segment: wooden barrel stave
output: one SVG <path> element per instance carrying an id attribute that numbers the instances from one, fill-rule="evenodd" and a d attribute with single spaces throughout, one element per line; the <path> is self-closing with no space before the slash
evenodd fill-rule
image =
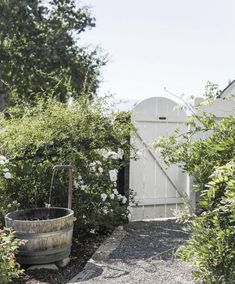
<path id="1" fill-rule="evenodd" d="M 19 249 L 17 256 L 18 262 L 22 264 L 42 264 L 54 262 L 67 258 L 70 254 L 72 241 L 74 217 L 74 212 L 70 209 L 53 207 L 49 209 L 56 213 L 57 210 L 60 217 L 52 219 L 34 221 L 22 220 L 23 210 L 18 211 L 20 216 L 21 220 L 17 220 L 17 211 L 10 213 L 5 216 L 6 227 L 8 228 L 12 227 L 16 233 L 16 237 L 24 241 L 24 243 Z M 26 209 L 27 215 L 32 210 L 40 215 L 44 211 L 44 215 L 49 208 L 38 208 L 34 209 Z"/>

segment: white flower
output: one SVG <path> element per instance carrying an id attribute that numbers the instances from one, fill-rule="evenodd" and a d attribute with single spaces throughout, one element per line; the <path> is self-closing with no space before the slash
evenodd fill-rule
<path id="1" fill-rule="evenodd" d="M 113 191 L 114 194 L 117 195 L 118 195 L 118 192 L 116 188 L 114 188 Z"/>
<path id="2" fill-rule="evenodd" d="M 112 201 L 115 197 L 113 193 L 111 195 L 110 193 L 110 198 Z"/>
<path id="3" fill-rule="evenodd" d="M 111 159 L 116 159 L 116 160 L 120 158 L 119 154 L 113 151 L 110 151 L 109 153 L 109 157 L 113 158 Z"/>
<path id="4" fill-rule="evenodd" d="M 4 168 L 3 171 L 4 172 L 9 172 L 9 169 L 8 168 Z"/>
<path id="5" fill-rule="evenodd" d="M 105 215 L 109 214 L 108 213 L 108 210 L 106 206 L 105 208 L 102 209 L 104 210 L 102 210 Z"/>
<path id="6" fill-rule="evenodd" d="M 5 171 L 4 176 L 6 179 L 11 179 L 12 177 L 11 173 L 10 172 L 6 172 Z"/>
<path id="7" fill-rule="evenodd" d="M 0 165 L 4 165 L 5 163 L 5 161 L 4 160 L 0 160 Z"/>
<path id="8" fill-rule="evenodd" d="M 74 180 L 74 188 L 77 189 L 78 189 L 79 185 L 78 181 L 76 180 Z"/>
<path id="9" fill-rule="evenodd" d="M 116 169 L 111 170 L 109 172 L 110 179 L 113 183 L 114 182 L 117 180 L 118 170 Z"/>
<path id="10" fill-rule="evenodd" d="M 124 196 L 123 195 L 122 202 L 124 205 L 127 201 L 127 198 Z"/>
<path id="11" fill-rule="evenodd" d="M 117 195 L 118 200 L 122 200 L 123 198 L 124 197 L 120 194 Z"/>
<path id="12" fill-rule="evenodd" d="M 116 187 L 117 186 L 117 182 L 113 182 L 113 186 Z"/>
<path id="13" fill-rule="evenodd" d="M 84 191 L 89 187 L 86 185 L 81 185 L 81 190 Z"/>
<path id="14" fill-rule="evenodd" d="M 97 160 L 98 161 L 95 161 L 91 163 L 90 162 L 90 167 L 94 168 L 95 166 L 99 165 L 99 166 L 103 164 L 101 162 Z"/>
<path id="15" fill-rule="evenodd" d="M 102 201 L 105 201 L 107 198 L 107 194 L 103 193 L 102 192 L 101 197 Z"/>
<path id="16" fill-rule="evenodd" d="M 99 167 L 98 170 L 102 175 L 103 172 L 103 168 L 101 167 Z"/>
<path id="17" fill-rule="evenodd" d="M 106 158 L 106 159 L 110 157 L 110 158 L 115 159 L 122 159 L 123 153 L 122 149 L 120 149 L 122 151 L 119 151 L 119 148 L 118 151 L 118 153 L 117 153 L 113 151 L 109 151 L 105 149 L 99 149 L 98 152 L 101 155 L 105 158 Z"/>
<path id="18" fill-rule="evenodd" d="M 91 230 L 90 231 L 91 234 L 95 234 L 95 229 L 93 229 Z"/>
<path id="19" fill-rule="evenodd" d="M 118 151 L 119 159 L 122 159 L 124 154 L 124 151 L 120 148 L 118 148 Z"/>
<path id="20" fill-rule="evenodd" d="M 82 178 L 80 174 L 77 175 L 77 180 L 80 181 L 82 180 Z"/>
<path id="21" fill-rule="evenodd" d="M 108 158 L 108 151 L 105 149 L 99 149 L 97 152 L 104 158 Z"/>
<path id="22" fill-rule="evenodd" d="M 7 160 L 6 157 L 1 155 L 0 157 L 0 161 L 6 161 Z"/>

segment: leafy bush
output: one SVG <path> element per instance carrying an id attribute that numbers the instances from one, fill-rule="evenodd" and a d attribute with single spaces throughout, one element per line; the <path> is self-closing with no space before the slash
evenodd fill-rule
<path id="1" fill-rule="evenodd" d="M 193 275 L 204 283 L 235 283 L 235 180 L 235 165 L 234 161 L 235 147 L 235 117 L 229 117 L 217 122 L 214 116 L 204 115 L 203 118 L 192 117 L 188 123 L 190 127 L 188 132 L 180 135 L 177 132 L 174 136 L 167 138 L 161 138 L 155 145 L 161 149 L 163 158 L 167 164 L 177 163 L 184 171 L 193 176 L 194 180 L 194 189 L 200 193 L 197 215 L 188 216 L 189 224 L 192 234 L 186 245 L 182 246 L 178 251 L 182 259 L 194 265 L 196 270 Z M 203 140 L 196 139 L 199 132 L 210 133 L 209 137 Z"/>
<path id="2" fill-rule="evenodd" d="M 55 164 L 70 164 L 75 168 L 74 177 L 73 209 L 78 220 L 79 232 L 99 230 L 109 228 L 126 219 L 129 212 L 127 205 L 127 197 L 117 193 L 117 177 L 118 169 L 126 164 L 129 159 L 129 136 L 132 129 L 128 113 L 116 113 L 110 110 L 106 102 L 98 100 L 88 105 L 84 98 L 69 107 L 65 104 L 50 100 L 46 103 L 39 102 L 35 107 L 22 110 L 15 108 L 7 111 L 5 119 L 3 115 L 1 120 L 0 145 L 2 162 L 0 162 L 0 204 L 6 204 L 16 201 L 20 204 L 20 208 L 45 206 L 48 201 L 52 169 Z M 68 172 L 57 171 L 54 186 L 52 193 L 52 206 L 67 206 Z"/>
<path id="3" fill-rule="evenodd" d="M 19 264 L 15 261 L 15 252 L 17 251 L 19 244 L 20 246 L 20 241 L 16 239 L 14 239 L 14 235 L 12 231 L 8 232 L 4 231 L 0 231 L 0 274 L 1 284 L 6 284 L 10 282 L 13 278 L 17 278 L 23 272 L 20 268 Z"/>
<path id="4" fill-rule="evenodd" d="M 226 165 L 218 168 L 216 170 L 211 177 L 210 181 L 203 191 L 202 191 L 200 203 L 204 211 L 200 216 L 193 218 L 190 222 L 192 232 L 192 236 L 185 246 L 182 246 L 179 251 L 182 259 L 191 263 L 197 267 L 197 269 L 194 273 L 195 277 L 201 279 L 205 283 L 235 283 L 235 178 L 235 163 L 232 161 Z"/>
<path id="5" fill-rule="evenodd" d="M 187 125 L 190 130 L 187 132 L 180 135 L 178 133 L 168 138 L 163 137 L 157 141 L 155 145 L 160 149 L 163 158 L 167 165 L 174 164 L 178 164 L 184 171 L 193 176 L 194 180 L 194 189 L 200 191 L 204 189 L 205 184 L 207 184 L 210 176 L 218 166 L 222 166 L 229 162 L 235 155 L 235 118 L 231 116 L 220 121 L 216 120 L 214 116 L 205 114 L 199 121 L 197 117 L 193 116 L 188 120 Z M 205 134 L 214 132 L 206 139 L 197 139 L 198 135 L 203 133 Z"/>

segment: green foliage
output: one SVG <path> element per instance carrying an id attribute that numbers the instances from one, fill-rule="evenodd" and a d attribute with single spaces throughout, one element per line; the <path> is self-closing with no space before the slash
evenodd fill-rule
<path id="1" fill-rule="evenodd" d="M 221 93 L 221 90 L 219 90 L 219 85 L 211 82 L 209 81 L 208 81 L 205 87 L 205 89 L 204 96 L 208 99 L 215 99 L 219 97 Z"/>
<path id="2" fill-rule="evenodd" d="M 176 134 L 168 138 L 162 138 L 156 142 L 156 147 L 160 148 L 163 158 L 168 165 L 173 164 L 177 164 L 181 167 L 183 171 L 193 176 L 194 185 L 194 189 L 200 193 L 199 203 L 197 205 L 197 215 L 189 216 L 184 219 L 188 220 L 192 233 L 191 237 L 187 243 L 179 249 L 179 253 L 182 259 L 194 265 L 196 270 L 193 275 L 204 283 L 235 283 L 235 206 L 235 166 L 234 162 L 235 150 L 235 118 L 231 116 L 218 121 L 213 115 L 205 115 L 199 118 L 195 115 L 191 117 L 187 124 L 189 130 L 183 134 Z M 204 139 L 198 137 L 204 137 Z"/>
<path id="3" fill-rule="evenodd" d="M 178 252 L 181 256 L 183 260 L 187 261 L 194 265 L 197 269 L 194 273 L 195 277 L 201 279 L 203 283 L 235 283 L 235 178 L 235 163 L 233 161 L 224 166 L 217 168 L 213 175 L 212 175 L 208 184 L 202 192 L 202 197 L 200 202 L 203 208 L 207 209 L 199 216 L 194 218 L 189 222 L 192 230 L 192 236 L 184 247 L 183 245 Z"/>
<path id="4" fill-rule="evenodd" d="M 217 166 L 221 166 L 229 162 L 235 156 L 235 118 L 231 116 L 220 121 L 217 121 L 213 115 L 204 115 L 204 117 L 199 120 L 194 116 L 189 120 L 187 124 L 189 128 L 189 132 L 180 135 L 176 134 L 168 138 L 161 138 L 156 142 L 155 146 L 159 148 L 164 159 L 167 164 L 179 164 L 182 169 L 194 177 L 194 185 L 196 190 L 202 190 L 209 180 L 210 175 L 212 174 Z M 211 135 L 206 139 L 197 139 L 199 134 L 202 136 Z"/>
<path id="5" fill-rule="evenodd" d="M 74 176 L 75 178 L 73 200 L 73 207 L 81 233 L 85 230 L 99 230 L 110 227 L 126 219 L 129 212 L 127 205 L 127 198 L 117 194 L 117 170 L 129 161 L 129 135 L 132 128 L 128 113 L 116 113 L 110 110 L 108 105 L 98 99 L 89 105 L 83 98 L 71 106 L 52 100 L 41 102 L 37 105 L 23 110 L 16 108 L 8 110 L 6 119 L 2 118 L 1 122 L 0 143 L 1 155 L 7 158 L 0 166 L 0 204 L 16 201 L 20 203 L 20 208 L 33 207 L 40 207 L 48 203 L 50 184 L 52 173 L 52 167 L 56 164 L 71 164 L 75 170 Z M 52 193 L 52 206 L 67 206 L 68 172 L 58 171 L 55 177 L 54 187 Z"/>
<path id="6" fill-rule="evenodd" d="M 15 278 L 19 277 L 22 273 L 23 272 L 20 268 L 19 264 L 15 261 L 15 254 L 20 244 L 20 241 L 14 238 L 14 234 L 12 231 L 8 232 L 4 231 L 0 231 L 0 274 L 1 284 L 5 284 L 10 283 L 13 278 Z"/>
<path id="7" fill-rule="evenodd" d="M 1 0 L 0 5 L 0 96 L 7 92 L 8 105 L 30 104 L 34 104 L 38 98 L 45 99 L 50 95 L 63 102 L 67 101 L 67 89 L 64 88 L 65 78 L 69 78 L 75 91 L 73 94 L 77 97 L 84 93 L 88 94 L 91 99 L 96 92 L 99 82 L 99 69 L 104 63 L 104 59 L 100 57 L 97 50 L 90 51 L 77 45 L 79 35 L 87 29 L 94 27 L 95 22 L 86 8 L 80 8 L 76 7 L 74 0 L 53 0 L 49 1 L 50 5 L 43 4 L 41 0 Z M 53 88 L 54 92 L 50 92 Z"/>

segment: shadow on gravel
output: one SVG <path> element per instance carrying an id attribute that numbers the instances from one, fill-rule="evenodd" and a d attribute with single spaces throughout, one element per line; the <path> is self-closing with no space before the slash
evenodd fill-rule
<path id="1" fill-rule="evenodd" d="M 166 221 L 136 222 L 130 223 L 125 226 L 125 230 L 129 233 L 128 234 L 116 250 L 113 251 L 109 256 L 109 260 L 119 260 L 129 262 L 132 260 L 146 260 L 150 258 L 157 260 L 165 260 L 163 261 L 171 260 L 175 258 L 174 254 L 178 247 L 186 241 L 189 237 L 189 233 L 184 226 L 175 222 L 175 220 L 168 220 Z"/>

